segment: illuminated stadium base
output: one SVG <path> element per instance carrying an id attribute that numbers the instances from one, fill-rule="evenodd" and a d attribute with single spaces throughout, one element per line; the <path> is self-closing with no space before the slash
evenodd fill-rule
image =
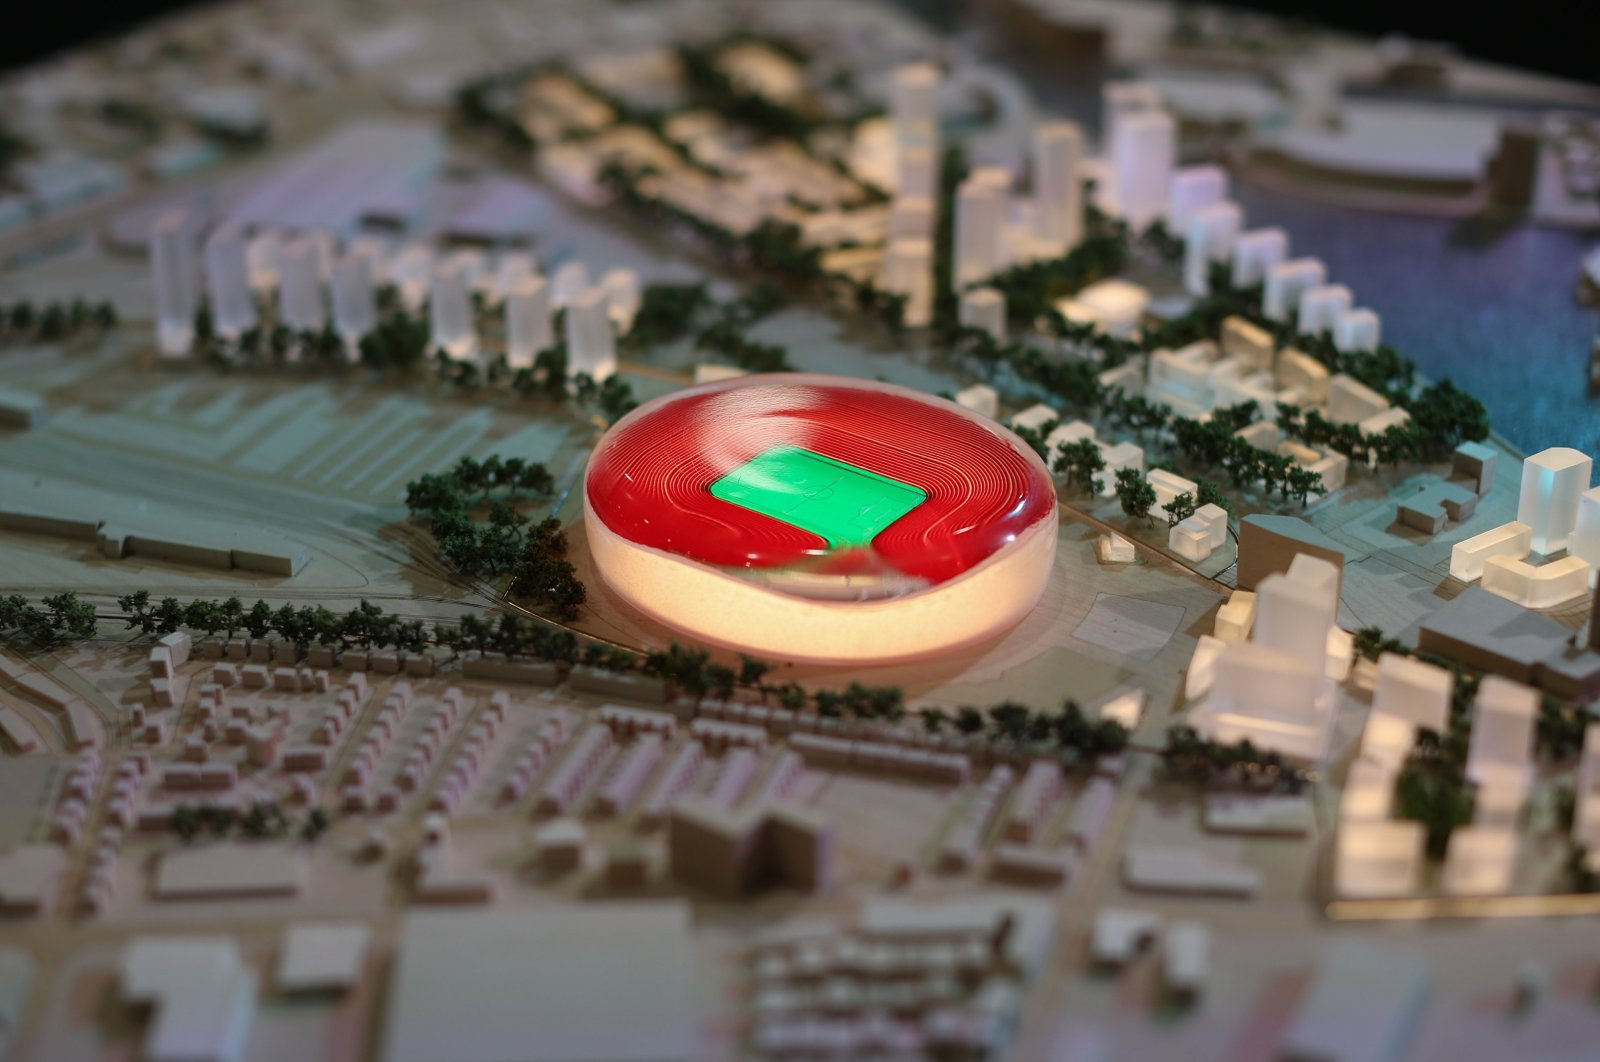
<path id="1" fill-rule="evenodd" d="M 646 404 L 611 428 L 591 458 L 584 491 L 587 536 L 595 564 L 609 586 L 637 609 L 696 638 L 775 658 L 846 663 L 918 658 L 984 640 L 1016 624 L 1037 602 L 1051 571 L 1058 534 L 1054 486 L 1039 458 L 1007 430 L 954 404 L 905 388 L 850 379 L 795 374 L 744 378 L 681 391 Z M 861 571 L 884 573 L 909 592 L 856 592 Z"/>

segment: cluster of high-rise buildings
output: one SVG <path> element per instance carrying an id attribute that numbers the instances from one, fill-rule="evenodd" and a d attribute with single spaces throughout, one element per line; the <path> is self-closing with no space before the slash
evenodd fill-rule
<path id="1" fill-rule="evenodd" d="M 569 371 L 601 380 L 616 371 L 616 337 L 630 327 L 642 296 L 636 272 L 618 267 L 593 280 L 583 262 L 567 262 L 547 278 L 531 254 L 515 250 L 492 255 L 479 249 L 440 250 L 423 243 L 394 248 L 382 237 L 360 236 L 341 242 L 330 232 L 282 233 L 271 230 L 251 232 L 236 222 L 222 222 L 200 241 L 190 216 L 177 209 L 159 215 L 151 226 L 150 241 L 158 347 L 166 357 L 186 356 L 193 347 L 197 314 L 204 298 L 215 334 L 229 340 L 270 321 L 300 334 L 333 328 L 354 358 L 360 340 L 379 325 L 378 288 L 391 284 L 409 312 L 427 312 L 431 347 L 459 360 L 474 361 L 486 356 L 480 307 L 501 317 L 499 345 L 512 369 L 531 367 L 537 354 L 555 344 L 556 312 L 560 309 Z"/>

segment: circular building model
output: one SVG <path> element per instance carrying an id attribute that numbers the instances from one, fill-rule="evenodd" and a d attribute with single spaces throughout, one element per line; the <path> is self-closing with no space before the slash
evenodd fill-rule
<path id="1" fill-rule="evenodd" d="M 591 456 L 584 493 L 587 534 L 594 561 L 607 584 L 636 609 L 700 639 L 784 659 L 830 662 L 884 661 L 925 656 L 985 639 L 1014 624 L 1036 604 L 1050 575 L 1057 536 L 1055 485 L 1039 457 L 1004 427 L 952 403 L 903 387 L 821 375 L 785 374 L 749 377 L 693 388 L 646 403 L 613 426 Z"/>

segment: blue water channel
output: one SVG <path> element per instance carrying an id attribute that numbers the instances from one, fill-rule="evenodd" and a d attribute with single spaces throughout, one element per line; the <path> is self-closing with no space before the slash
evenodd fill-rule
<path id="1" fill-rule="evenodd" d="M 1248 226 L 1281 225 L 1291 233 L 1291 254 L 1321 257 L 1332 281 L 1349 285 L 1359 303 L 1381 314 L 1384 340 L 1414 360 L 1429 378 L 1449 378 L 1487 402 L 1496 431 L 1526 453 L 1560 444 L 1600 453 L 1600 397 L 1587 391 L 1588 362 L 1600 314 L 1575 302 L 1574 293 L 1581 256 L 1600 239 L 1600 235 L 1523 224 L 1488 240 L 1453 219 L 1388 214 L 1331 206 L 1260 190 L 1236 181 L 1234 194 L 1244 207 Z"/>

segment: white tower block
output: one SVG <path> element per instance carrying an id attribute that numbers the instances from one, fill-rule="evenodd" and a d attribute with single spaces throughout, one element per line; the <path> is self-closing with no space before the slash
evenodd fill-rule
<path id="1" fill-rule="evenodd" d="M 271 292 L 278 284 L 278 259 L 282 241 L 278 233 L 267 231 L 258 233 L 248 241 L 246 252 L 248 276 L 251 287 L 259 292 Z"/>
<path id="2" fill-rule="evenodd" d="M 1381 322 L 1378 314 L 1371 309 L 1357 308 L 1340 314 L 1334 325 L 1334 341 L 1337 349 L 1344 352 L 1365 351 L 1375 351 L 1379 345 L 1381 333 Z"/>
<path id="3" fill-rule="evenodd" d="M 1353 300 L 1353 295 L 1347 286 L 1335 284 L 1325 284 L 1303 290 L 1299 298 L 1297 324 L 1300 333 L 1315 335 L 1332 332 L 1341 316 L 1350 310 Z"/>
<path id="4" fill-rule="evenodd" d="M 407 307 L 414 312 L 422 307 L 429 294 L 434 266 L 434 257 L 432 249 L 424 245 L 413 245 L 403 249 L 392 262 L 390 270 L 390 281 L 397 286 L 402 300 Z"/>
<path id="5" fill-rule="evenodd" d="M 1192 294 L 1202 296 L 1209 293 L 1209 274 L 1212 263 L 1226 262 L 1234 254 L 1243 218 L 1242 209 L 1234 202 L 1221 202 L 1195 210 L 1190 214 L 1186 233 L 1183 268 L 1185 288 Z"/>
<path id="6" fill-rule="evenodd" d="M 957 190 L 956 204 L 954 281 L 958 288 L 986 279 L 999 269 L 1002 247 L 1002 231 L 1006 202 L 1005 189 L 987 175 L 973 174 Z"/>
<path id="7" fill-rule="evenodd" d="M 1378 659 L 1374 709 L 1406 720 L 1418 726 L 1444 733 L 1448 720 L 1454 677 L 1450 671 L 1397 653 L 1384 653 Z"/>
<path id="8" fill-rule="evenodd" d="M 1577 522 L 1580 496 L 1590 489 L 1593 460 L 1588 456 L 1572 448 L 1555 447 L 1526 458 L 1523 467 L 1517 521 L 1532 528 L 1531 552 L 1547 555 L 1567 547 Z"/>
<path id="9" fill-rule="evenodd" d="M 536 355 L 554 344 L 551 320 L 550 291 L 549 284 L 543 277 L 528 275 L 516 280 L 506 291 L 504 306 L 508 364 L 514 369 L 532 367 Z"/>
<path id="10" fill-rule="evenodd" d="M 351 345 L 374 329 L 377 318 L 372 265 L 370 257 L 352 249 L 334 260 L 332 268 L 332 297 L 334 328 Z"/>
<path id="11" fill-rule="evenodd" d="M 1281 228 L 1271 227 L 1244 232 L 1237 238 L 1233 259 L 1232 282 L 1236 287 L 1246 287 L 1262 282 L 1271 267 L 1286 260 L 1289 246 L 1288 233 Z"/>
<path id="12" fill-rule="evenodd" d="M 360 258 L 367 263 L 369 280 L 374 286 L 389 283 L 392 266 L 392 249 L 388 240 L 377 236 L 362 236 L 351 240 L 346 247 L 347 254 Z"/>
<path id="13" fill-rule="evenodd" d="M 936 225 L 936 213 L 932 197 L 898 195 L 891 201 L 888 222 L 888 237 L 890 241 L 906 238 L 933 238 Z"/>
<path id="14" fill-rule="evenodd" d="M 1314 258 L 1301 258 L 1279 263 L 1267 269 L 1263 300 L 1263 314 L 1272 320 L 1287 321 L 1291 313 L 1297 311 L 1301 294 L 1306 290 L 1323 284 L 1326 279 L 1326 269 L 1320 261 Z"/>
<path id="15" fill-rule="evenodd" d="M 460 270 L 469 293 L 487 286 L 491 279 L 488 259 L 484 252 L 474 249 L 460 249 L 450 255 L 449 259 Z"/>
<path id="16" fill-rule="evenodd" d="M 320 330 L 324 325 L 326 314 L 321 281 L 318 270 L 318 247 L 311 238 L 298 237 L 281 244 L 279 252 L 279 315 L 282 323 L 297 332 Z"/>
<path id="17" fill-rule="evenodd" d="M 1600 487 L 1589 489 L 1580 495 L 1578 513 L 1574 531 L 1568 546 L 1569 555 L 1578 557 L 1588 563 L 1592 569 L 1600 567 Z M 1590 577 L 1594 582 L 1595 572 L 1591 570 Z"/>
<path id="18" fill-rule="evenodd" d="M 604 274 L 600 281 L 601 288 L 605 291 L 609 315 L 621 334 L 626 334 L 631 328 L 642 300 L 639 278 L 634 270 L 617 266 Z"/>
<path id="19" fill-rule="evenodd" d="M 1150 223 L 1165 215 L 1176 150 L 1176 124 L 1171 115 L 1161 109 L 1139 111 L 1117 119 L 1112 149 L 1113 195 L 1116 209 L 1134 231 L 1144 230 Z"/>
<path id="20" fill-rule="evenodd" d="M 1298 554 L 1286 573 L 1275 573 L 1261 580 L 1257 588 L 1257 621 L 1254 627 L 1254 638 L 1257 643 L 1277 650 L 1315 667 L 1320 675 L 1324 666 L 1329 632 L 1334 623 L 1338 605 L 1339 572 L 1329 561 L 1306 554 Z"/>
<path id="21" fill-rule="evenodd" d="M 1034 167 L 1033 182 L 1035 236 L 1053 250 L 1066 251 L 1081 241 L 1084 215 L 1083 186 L 1078 174 L 1084 151 L 1084 139 L 1082 129 L 1074 123 L 1058 121 L 1039 124 L 1034 132 Z"/>
<path id="22" fill-rule="evenodd" d="M 1214 163 L 1180 168 L 1173 173 L 1170 180 L 1166 213 L 1166 227 L 1171 234 L 1182 237 L 1188 230 L 1189 222 L 1195 211 L 1224 202 L 1228 198 L 1229 180 L 1226 170 Z"/>
<path id="23" fill-rule="evenodd" d="M 930 63 L 912 63 L 899 66 L 893 71 L 890 89 L 890 114 L 896 145 L 902 149 L 913 146 L 933 149 L 937 146 L 939 135 L 938 94 L 942 74 L 938 67 Z"/>
<path id="24" fill-rule="evenodd" d="M 429 300 L 429 310 L 432 346 L 443 349 L 451 358 L 463 359 L 475 357 L 477 348 L 470 288 L 470 264 L 453 256 L 434 268 Z"/>
<path id="25" fill-rule="evenodd" d="M 326 230 L 315 230 L 306 233 L 303 238 L 307 240 L 313 248 L 313 256 L 316 266 L 319 283 L 326 285 L 331 282 L 331 270 L 332 262 L 337 253 L 337 240 L 334 234 Z"/>
<path id="26" fill-rule="evenodd" d="M 496 301 L 505 299 L 512 288 L 518 286 L 523 279 L 540 274 L 532 255 L 524 252 L 508 252 L 500 257 L 496 265 L 495 280 L 493 287 L 493 297 Z"/>
<path id="27" fill-rule="evenodd" d="M 590 285 L 587 267 L 582 261 L 573 260 L 565 263 L 556 270 L 552 279 L 551 296 L 553 305 L 558 308 L 565 306 L 589 289 Z"/>
<path id="28" fill-rule="evenodd" d="M 932 200 L 937 193 L 937 161 L 935 152 L 932 148 L 915 144 L 897 146 L 896 167 L 896 197 L 909 197 Z"/>
<path id="29" fill-rule="evenodd" d="M 959 321 L 963 326 L 980 329 L 988 333 L 998 342 L 1004 342 L 1006 334 L 1006 309 L 1004 295 L 996 288 L 984 287 L 962 292 L 959 305 Z"/>
<path id="30" fill-rule="evenodd" d="M 1133 114 L 1162 108 L 1162 101 L 1158 88 L 1147 82 L 1128 80 L 1108 81 L 1104 86 L 1102 94 L 1101 153 L 1109 157 L 1116 135 L 1117 127 L 1121 120 Z"/>
<path id="31" fill-rule="evenodd" d="M 932 242 L 924 238 L 893 240 L 886 247 L 883 272 L 883 287 L 887 292 L 906 296 L 904 311 L 904 323 L 909 327 L 920 328 L 930 324 L 932 313 L 933 258 Z"/>
<path id="32" fill-rule="evenodd" d="M 588 289 L 571 300 L 566 307 L 565 328 L 569 374 L 585 373 L 598 383 L 615 373 L 617 366 L 614 336 L 607 309 L 606 293 L 597 286 Z"/>
<path id="33" fill-rule="evenodd" d="M 187 355 L 192 344 L 194 323 L 198 305 L 198 275 L 193 244 L 187 216 L 182 210 L 169 210 L 158 216 L 152 224 L 150 238 L 150 255 L 156 306 L 156 334 L 160 352 L 168 357 Z"/>
<path id="34" fill-rule="evenodd" d="M 1266 720 L 1303 728 L 1314 723 L 1317 695 L 1323 679 L 1323 666 L 1317 662 L 1310 662 L 1258 642 L 1227 643 L 1217 659 L 1212 698 L 1231 713 L 1252 720 Z"/>
<path id="35" fill-rule="evenodd" d="M 217 228 L 208 239 L 205 250 L 206 281 L 214 325 L 219 334 L 230 338 L 255 325 L 257 317 L 253 293 L 250 286 L 245 236 L 236 224 L 225 224 Z"/>

